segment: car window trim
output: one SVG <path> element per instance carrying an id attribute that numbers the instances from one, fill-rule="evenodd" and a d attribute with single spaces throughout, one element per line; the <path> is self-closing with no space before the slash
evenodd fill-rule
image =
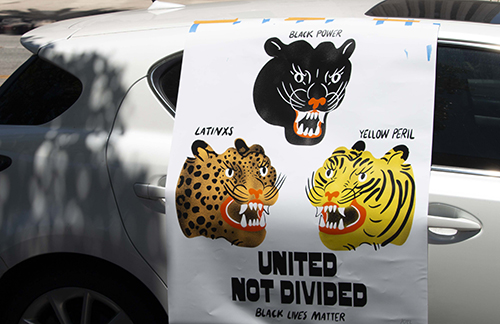
<path id="1" fill-rule="evenodd" d="M 164 71 L 180 60 L 183 56 L 183 50 L 174 53 L 164 58 L 157 62 L 152 66 L 148 72 L 148 82 L 153 91 L 156 96 L 166 107 L 168 112 L 175 118 L 175 107 L 172 102 L 168 99 L 161 89 L 159 89 L 157 85 L 163 71 Z"/>

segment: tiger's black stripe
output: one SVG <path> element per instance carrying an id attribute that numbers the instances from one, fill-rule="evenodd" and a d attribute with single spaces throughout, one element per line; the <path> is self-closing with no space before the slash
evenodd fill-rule
<path id="1" fill-rule="evenodd" d="M 401 225 L 398 229 L 392 236 L 382 243 L 382 247 L 388 244 L 398 237 L 405 227 L 412 213 L 415 195 L 415 183 L 413 178 L 409 173 L 402 171 L 401 173 L 406 175 L 410 181 L 411 183 L 411 191 L 410 204 L 404 219 Z"/>

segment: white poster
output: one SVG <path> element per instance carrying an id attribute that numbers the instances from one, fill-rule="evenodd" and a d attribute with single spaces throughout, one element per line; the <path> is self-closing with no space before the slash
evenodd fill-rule
<path id="1" fill-rule="evenodd" d="M 173 145 L 167 183 L 169 317 L 171 323 L 276 323 L 280 322 L 411 323 L 427 323 L 427 211 L 434 95 L 437 26 L 429 23 L 397 20 L 288 18 L 279 19 L 194 22 L 185 47 Z"/>

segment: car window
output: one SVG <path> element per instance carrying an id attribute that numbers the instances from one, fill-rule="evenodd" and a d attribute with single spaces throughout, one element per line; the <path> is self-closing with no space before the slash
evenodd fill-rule
<path id="1" fill-rule="evenodd" d="M 179 52 L 167 57 L 153 66 L 149 74 L 150 75 L 149 80 L 152 87 L 155 91 L 155 93 L 166 106 L 169 112 L 175 117 L 175 108 L 177 104 L 177 99 L 179 87 L 183 53 Z"/>
<path id="2" fill-rule="evenodd" d="M 79 97 L 82 91 L 82 84 L 76 77 L 56 66 L 34 55 L 26 62 L 4 83 L 0 89 L 0 124 L 17 125 L 39 125 L 50 121 L 60 115 L 70 107 Z"/>
<path id="3" fill-rule="evenodd" d="M 446 46 L 438 47 L 435 111 L 433 149 L 433 164 L 481 169 L 495 169 L 500 170 L 500 120 L 500 76 L 500 57 L 498 53 L 492 51 Z"/>

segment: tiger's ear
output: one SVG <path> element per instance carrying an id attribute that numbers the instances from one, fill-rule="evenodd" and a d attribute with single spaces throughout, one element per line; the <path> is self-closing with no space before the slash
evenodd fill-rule
<path id="1" fill-rule="evenodd" d="M 269 39 L 265 42 L 264 48 L 266 52 L 269 56 L 275 57 L 279 57 L 281 53 L 282 50 L 286 45 L 279 40 L 278 38 L 274 37 Z"/>
<path id="2" fill-rule="evenodd" d="M 388 165 L 394 158 L 398 157 L 403 160 L 404 163 L 408 158 L 409 156 L 409 150 L 407 146 L 405 145 L 398 145 L 393 148 L 385 154 L 383 158 L 387 161 Z"/>
<path id="3" fill-rule="evenodd" d="M 191 147 L 193 155 L 203 161 L 205 161 L 213 157 L 217 157 L 217 153 L 213 150 L 209 144 L 204 141 L 200 140 L 195 140 L 197 141 L 193 142 L 192 147 Z"/>
<path id="4" fill-rule="evenodd" d="M 361 152 L 365 150 L 366 145 L 365 145 L 364 141 L 357 141 L 352 147 L 351 149 L 354 150 Z"/>
<path id="5" fill-rule="evenodd" d="M 347 59 L 351 56 L 355 48 L 355 42 L 353 39 L 349 39 L 344 42 L 344 43 L 339 49 L 346 60 Z"/>

